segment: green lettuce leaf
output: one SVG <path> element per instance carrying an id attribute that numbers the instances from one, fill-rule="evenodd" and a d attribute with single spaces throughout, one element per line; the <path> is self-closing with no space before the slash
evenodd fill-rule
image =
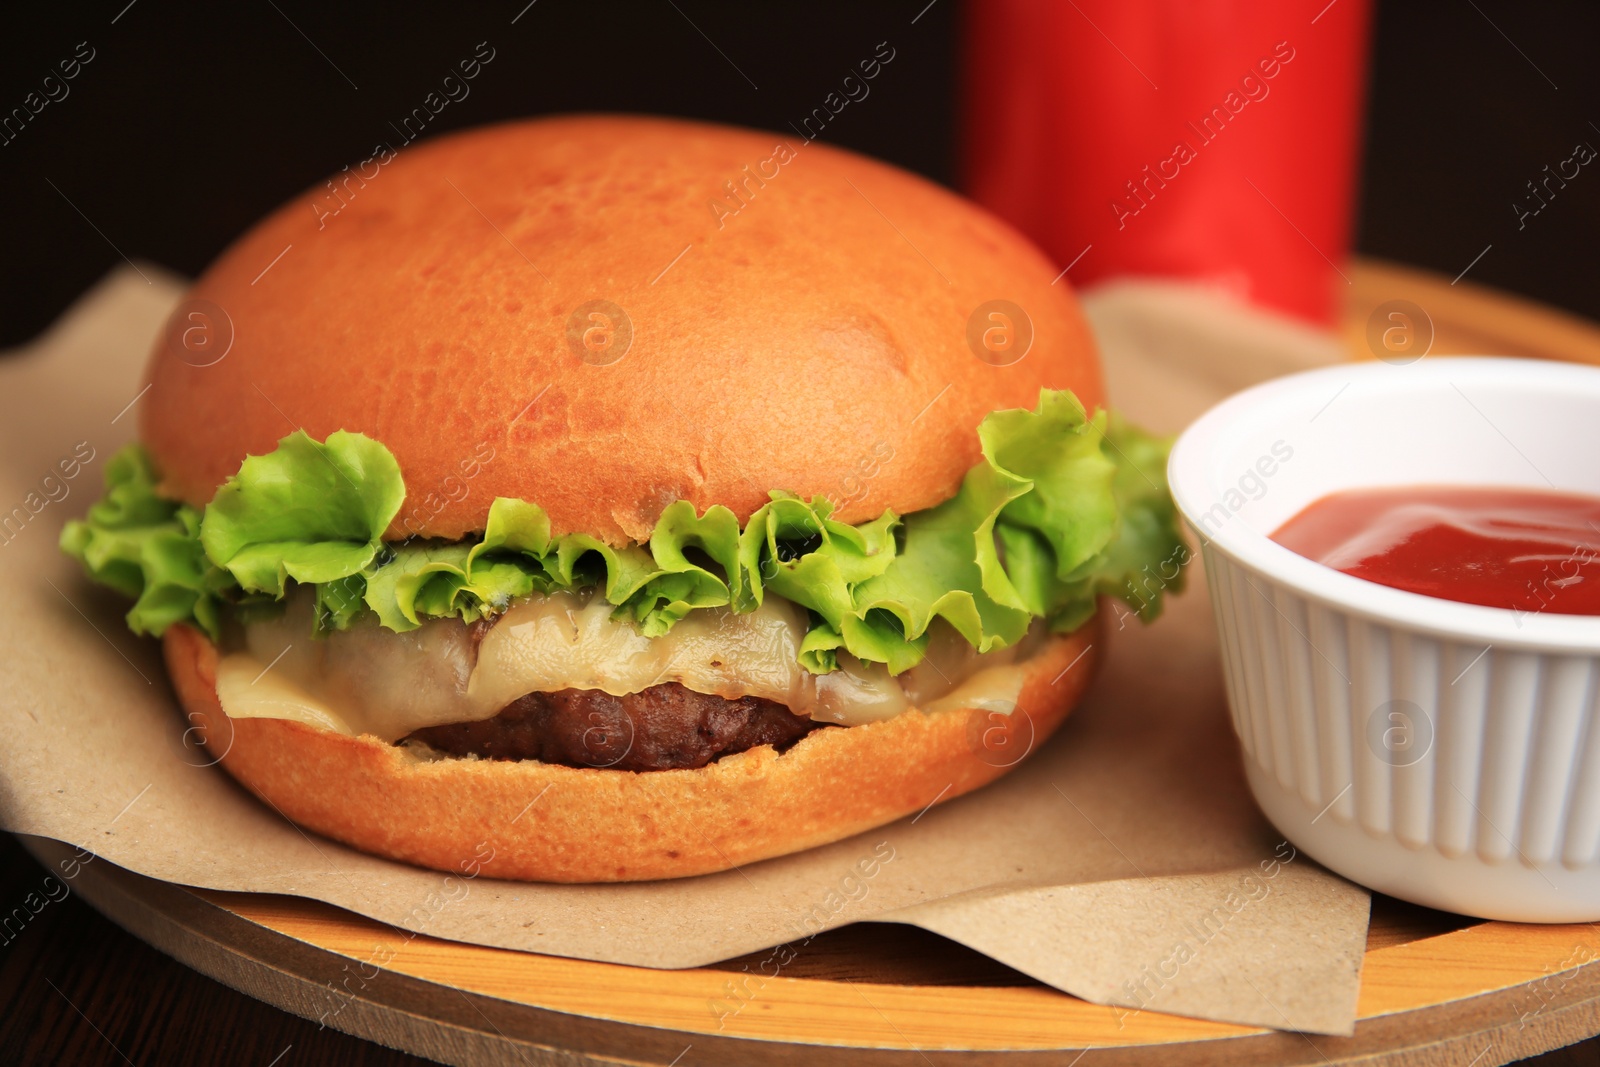
<path id="1" fill-rule="evenodd" d="M 1114 486 L 1120 522 L 1118 537 L 1110 544 L 1095 568 L 1095 592 L 1121 598 L 1148 623 L 1160 614 L 1163 592 L 1177 593 L 1184 589 L 1184 567 L 1191 557 L 1187 543 L 1183 540 L 1166 476 L 1166 462 L 1172 439 L 1155 438 L 1111 415 L 1107 441 L 1118 462 Z"/>
<path id="2" fill-rule="evenodd" d="M 701 515 L 685 500 L 666 507 L 646 544 L 616 547 L 584 534 L 553 535 L 548 517 L 535 503 L 501 498 L 492 502 L 482 537 L 455 543 L 419 539 L 386 546 L 381 538 L 406 496 L 398 465 L 381 443 L 339 431 L 320 444 L 296 432 L 267 455 L 250 457 L 203 513 L 159 499 L 154 469 L 136 445 L 112 461 L 106 498 L 63 534 L 62 544 L 98 580 L 138 598 L 129 623 L 145 633 L 191 619 L 215 634 L 219 606 L 281 599 L 290 580 L 314 587 L 320 630 L 343 629 L 369 613 L 392 631 L 412 630 L 429 618 L 479 619 L 502 611 L 518 596 L 594 587 L 647 637 L 664 634 L 691 610 L 724 607 L 751 612 L 770 594 L 806 607 L 813 621 L 800 649 L 800 663 L 815 672 L 834 670 L 840 650 L 898 673 L 922 660 L 933 620 L 943 619 L 980 651 L 1014 644 L 1038 617 L 1059 633 L 1083 624 L 1101 595 L 1121 596 L 1149 620 L 1159 611 L 1162 591 L 1179 589 L 1186 556 L 1163 473 L 1167 445 L 1101 412 L 1091 418 L 1071 393 L 1045 390 L 1035 409 L 992 412 L 978 429 L 984 459 L 967 473 L 956 496 L 930 509 L 852 525 L 833 520 L 830 502 L 777 492 L 741 527 L 732 511 L 715 505 Z"/>
<path id="3" fill-rule="evenodd" d="M 283 597 L 287 578 L 306 584 L 330 582 L 361 573 L 382 551 L 382 534 L 399 510 L 406 492 L 397 462 L 387 448 L 363 435 L 337 431 L 320 444 L 300 430 L 282 439 L 273 453 L 246 458 L 237 474 L 222 486 L 205 510 L 200 536 L 207 558 L 232 574 L 243 589 Z"/>
<path id="4" fill-rule="evenodd" d="M 138 445 L 130 445 L 111 457 L 105 469 L 106 494 L 92 507 L 84 520 L 69 521 L 61 532 L 60 547 L 80 562 L 92 579 L 136 600 L 125 619 L 135 633 L 158 635 L 175 622 L 191 621 L 214 638 L 220 633 L 219 596 L 233 584 L 231 577 L 209 564 L 199 538 L 202 517 L 194 508 L 161 498 L 156 491 L 157 475 L 146 453 Z"/>

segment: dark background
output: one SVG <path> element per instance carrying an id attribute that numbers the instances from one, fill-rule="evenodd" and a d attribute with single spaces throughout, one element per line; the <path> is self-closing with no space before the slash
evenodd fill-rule
<path id="1" fill-rule="evenodd" d="M 0 153 L 0 203 L 6 206 L 0 250 L 0 348 L 31 338 L 124 255 L 193 276 L 256 218 L 333 171 L 368 157 L 379 139 L 398 140 L 391 127 L 483 40 L 496 50 L 496 60 L 428 126 L 431 134 L 515 116 L 567 110 L 625 110 L 682 114 L 783 130 L 881 39 L 896 47 L 895 76 L 875 83 L 873 107 L 846 109 L 823 136 L 954 184 L 957 33 L 964 14 L 958 0 L 938 0 L 912 25 L 927 0 L 864 4 L 832 0 L 782 6 L 697 0 L 642 0 L 636 3 L 524 0 L 461 8 L 334 9 L 297 0 L 249 0 L 232 6 L 113 0 L 109 3 L 8 9 L 0 36 L 0 114 L 8 113 L 84 40 L 96 51 L 60 102 L 48 104 Z M 1600 232 L 1600 175 L 1584 171 L 1519 232 L 1512 205 L 1544 166 L 1566 159 L 1580 139 L 1600 147 L 1599 5 L 1582 0 L 1525 5 L 1501 0 L 1378 2 L 1357 248 L 1455 276 L 1490 242 L 1470 279 L 1511 289 L 1600 319 L 1593 251 Z"/>
<path id="2" fill-rule="evenodd" d="M 125 255 L 193 276 L 257 217 L 342 166 L 362 159 L 481 40 L 497 50 L 495 61 L 430 124 L 430 134 L 521 115 L 582 109 L 663 112 L 783 129 L 881 39 L 897 48 L 894 75 L 874 84 L 874 107 L 845 109 L 824 137 L 954 184 L 957 33 L 964 13 L 957 0 L 938 0 L 915 21 L 927 0 L 866 4 L 832 0 L 785 6 L 688 0 L 601 4 L 585 0 L 515 0 L 465 9 L 334 9 L 300 0 L 250 0 L 225 6 L 115 0 L 109 3 L 7 9 L 0 33 L 0 114 L 8 113 L 85 40 L 95 53 L 61 101 L 47 105 L 0 154 L 0 348 L 29 340 Z M 1600 229 L 1600 168 L 1587 168 L 1520 231 L 1512 205 L 1545 165 L 1567 158 L 1580 139 L 1600 147 L 1600 6 L 1584 0 L 1517 5 L 1505 0 L 1389 1 L 1377 5 L 1357 249 L 1456 276 L 1487 243 L 1493 245 L 1470 276 L 1600 319 L 1594 252 Z M 206 1062 L 267 1062 L 283 1047 L 290 1062 L 416 1062 L 293 1019 L 200 977 L 130 938 L 74 898 L 0 953 L 0 1062 Z M 0 903 L 7 909 L 43 873 L 7 839 L 0 840 Z M 1592 1043 L 1546 1062 L 1594 1062 Z"/>

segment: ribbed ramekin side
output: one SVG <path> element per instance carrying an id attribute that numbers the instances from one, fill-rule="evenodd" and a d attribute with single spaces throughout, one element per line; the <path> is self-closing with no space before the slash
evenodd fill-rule
<path id="1" fill-rule="evenodd" d="M 1250 689 L 1256 702 L 1256 715 L 1265 725 L 1266 742 L 1270 747 L 1270 766 L 1279 785 L 1288 790 L 1295 790 L 1294 768 L 1290 750 L 1290 728 L 1285 711 L 1289 698 L 1285 681 L 1284 665 L 1296 639 L 1291 633 L 1286 642 L 1278 586 L 1258 576 L 1248 576 L 1247 583 L 1249 588 L 1247 626 L 1253 632 L 1254 654 L 1247 666 L 1255 683 Z"/>
<path id="2" fill-rule="evenodd" d="M 1352 755 L 1352 793 L 1357 823 L 1370 834 L 1379 836 L 1391 833 L 1393 820 L 1391 766 L 1374 752 L 1374 716 L 1379 717 L 1376 736 L 1379 743 L 1385 743 L 1384 732 L 1400 726 L 1386 718 L 1389 712 L 1384 706 L 1393 699 L 1392 651 L 1388 627 L 1354 616 L 1347 616 L 1346 623 L 1350 651 L 1348 672 L 1351 688 L 1350 742 Z"/>
<path id="3" fill-rule="evenodd" d="M 1532 725 L 1524 799 L 1518 831 L 1520 859 L 1538 867 L 1558 860 L 1569 815 L 1579 745 L 1595 681 L 1595 661 L 1587 656 L 1543 655 L 1539 667 L 1538 690 L 1535 719 Z"/>
<path id="4" fill-rule="evenodd" d="M 1487 713 L 1494 686 L 1496 662 L 1491 650 L 1451 643 L 1441 661 L 1441 676 L 1445 676 L 1435 714 L 1434 845 L 1446 857 L 1459 858 L 1475 850 L 1479 820 L 1477 807 Z"/>
<path id="5" fill-rule="evenodd" d="M 1600 847 L 1600 679 L 1596 679 L 1588 694 L 1580 740 L 1574 750 L 1574 786 L 1569 795 L 1569 815 L 1565 826 L 1561 861 L 1568 869 L 1578 869 L 1595 864 Z"/>
<path id="6" fill-rule="evenodd" d="M 1527 791 L 1528 754 L 1539 694 L 1540 654 L 1529 651 L 1496 648 L 1489 655 L 1494 662 L 1486 712 L 1477 803 L 1476 855 L 1487 864 L 1500 864 L 1515 857 L 1518 847 L 1515 837 L 1520 827 L 1522 802 Z"/>
<path id="7" fill-rule="evenodd" d="M 1283 701 L 1278 712 L 1285 728 L 1280 733 L 1284 747 L 1283 758 L 1291 786 L 1307 804 L 1315 803 L 1320 794 L 1320 776 L 1316 753 L 1316 680 L 1313 661 L 1322 655 L 1310 634 L 1310 605 L 1305 598 L 1280 585 L 1273 593 L 1283 680 Z"/>
<path id="8" fill-rule="evenodd" d="M 1315 690 L 1314 718 L 1318 744 L 1319 790 L 1309 803 L 1325 817 L 1348 823 L 1354 816 L 1355 803 L 1352 797 L 1355 749 L 1352 745 L 1360 743 L 1353 729 L 1352 687 L 1350 682 L 1348 633 L 1344 613 L 1325 605 L 1312 604 L 1308 612 L 1308 636 L 1315 652 L 1312 662 Z"/>
<path id="9" fill-rule="evenodd" d="M 1392 750 L 1380 748 L 1391 768 L 1392 824 L 1394 835 L 1410 849 L 1427 848 L 1432 838 L 1432 801 L 1436 762 L 1434 755 L 1437 727 L 1428 710 L 1436 707 L 1440 683 L 1441 642 L 1432 636 L 1384 627 L 1391 646 L 1393 690 L 1388 702 L 1373 713 L 1404 724 L 1406 745 Z"/>
<path id="10" fill-rule="evenodd" d="M 1323 820 L 1356 826 L 1376 838 L 1390 838 L 1412 852 L 1426 849 L 1495 866 L 1511 863 L 1540 868 L 1558 861 L 1575 870 L 1596 863 L 1600 849 L 1600 663 L 1588 656 L 1489 647 L 1374 621 L 1313 600 L 1207 545 L 1204 550 L 1220 639 L 1232 718 L 1246 758 Z"/>
<path id="11" fill-rule="evenodd" d="M 1249 592 L 1242 570 L 1223 554 L 1214 551 L 1207 542 L 1201 543 L 1223 656 L 1225 680 L 1234 727 L 1245 755 L 1270 770 L 1270 764 L 1263 760 L 1263 746 L 1258 743 L 1257 724 L 1252 715 L 1254 705 L 1247 676 L 1248 647 L 1251 643 L 1246 618 L 1241 610 L 1242 595 Z"/>

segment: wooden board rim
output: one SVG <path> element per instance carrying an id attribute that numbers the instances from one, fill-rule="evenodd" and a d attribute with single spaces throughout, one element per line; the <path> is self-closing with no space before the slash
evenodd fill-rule
<path id="1" fill-rule="evenodd" d="M 733 1016 L 734 1026 L 711 1027 L 711 1011 L 686 1013 L 677 1002 L 703 1003 L 734 975 L 711 967 L 664 971 L 491 948 L 414 935 L 311 900 L 192 890 L 195 895 L 257 925 L 351 959 L 357 941 L 366 937 L 394 953 L 383 969 L 431 982 L 449 974 L 452 986 L 515 1003 L 611 1021 L 755 1040 L 781 1040 L 858 1047 L 864 1034 L 885 1047 L 921 1047 L 940 1040 L 940 1029 L 928 1021 L 958 1017 L 968 1029 L 967 1049 L 993 1051 L 1150 1045 L 1235 1038 L 1273 1031 L 1150 1011 L 1129 1014 L 1046 988 L 991 986 L 903 986 L 860 981 L 845 984 L 819 978 L 781 978 L 781 1001 L 827 1007 L 831 1021 L 848 1024 L 849 1040 L 789 1030 L 774 1034 L 770 1012 Z M 1600 930 L 1589 924 L 1547 925 L 1488 922 L 1366 953 L 1358 1018 L 1364 1020 L 1418 1011 L 1579 971 L 1577 966 L 1555 971 L 1551 962 L 1571 960 L 1581 948 L 1586 961 L 1600 960 Z M 1015 1025 L 1020 1020 L 1038 1020 L 1038 1041 L 1019 1041 Z M 593 990 L 628 996 L 626 1006 L 593 1000 Z M 923 1020 L 892 1022 L 883 1016 L 890 1011 L 912 1013 Z M 1421 971 L 1436 977 L 1425 987 L 1409 979 Z M 541 990 L 536 999 L 518 993 L 524 982 Z M 976 1020 L 994 1021 L 994 1030 L 970 1030 Z"/>
<path id="2" fill-rule="evenodd" d="M 1112 1045 L 1063 1033 L 1055 1044 L 940 1047 L 938 1034 L 918 1027 L 917 1015 L 948 1014 L 955 997 L 985 996 L 965 1017 L 994 1017 L 994 1004 L 1028 1003 L 1108 1011 L 1052 990 L 1008 987 L 901 987 L 904 1002 L 882 996 L 894 987 L 865 984 L 868 1003 L 895 1038 L 870 1044 L 820 1035 L 717 1033 L 682 1025 L 678 1017 L 586 1013 L 538 1004 L 505 986 L 491 993 L 462 981 L 462 972 L 426 978 L 392 966 L 377 969 L 346 996 L 330 990 L 354 974 L 368 975 L 361 958 L 320 943 L 316 920 L 347 930 L 374 923 L 317 902 L 195 890 L 152 880 L 101 861 L 83 867 L 75 885 L 89 903 L 132 932 L 199 971 L 287 1011 L 366 1039 L 450 1063 L 473 1065 L 502 1062 L 512 1050 L 538 1064 L 670 1064 L 691 1047 L 697 1064 L 761 1062 L 779 1064 L 967 1064 L 1003 1056 L 1007 1064 L 1096 1067 L 1139 1062 L 1158 1046 L 1164 1063 L 1310 1064 L 1325 1063 L 1400 1064 L 1470 1062 L 1485 1067 L 1545 1051 L 1600 1031 L 1600 966 L 1587 965 L 1556 973 L 1525 959 L 1518 983 L 1411 1009 L 1384 988 L 1411 989 L 1401 974 L 1370 974 L 1377 996 L 1350 1038 L 1318 1037 L 1146 1014 L 1210 1032 L 1210 1036 Z M 1478 930 L 1528 951 L 1525 934 L 1542 932 L 1544 946 L 1564 943 L 1572 928 L 1490 923 L 1369 953 L 1369 961 L 1408 955 L 1432 973 L 1483 973 L 1483 940 L 1468 935 Z M 569 982 L 588 979 L 594 989 L 623 995 L 605 980 L 619 971 L 631 971 L 658 984 L 705 970 L 665 972 L 483 948 L 418 936 L 411 942 L 467 966 L 503 954 Z M 230 908 L 234 898 L 289 902 L 289 912 L 326 913 L 293 934 L 278 928 L 292 923 L 257 908 L 253 918 Z M 23 838 L 24 844 L 47 865 L 67 858 L 73 850 L 51 839 Z M 935 1010 L 914 1002 L 931 992 L 945 991 Z M 792 979 L 810 989 L 838 984 L 814 979 Z M 1583 926 L 1597 945 L 1600 931 Z"/>

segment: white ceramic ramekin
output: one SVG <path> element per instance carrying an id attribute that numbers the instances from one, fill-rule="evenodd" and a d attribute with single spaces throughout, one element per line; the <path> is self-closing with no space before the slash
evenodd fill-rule
<path id="1" fill-rule="evenodd" d="M 1425 905 L 1494 919 L 1551 922 L 1600 920 L 1600 617 L 1521 612 L 1449 602 L 1376 585 L 1317 564 L 1274 543 L 1268 535 L 1308 504 L 1335 490 L 1386 485 L 1449 484 L 1551 488 L 1600 496 L 1600 369 L 1535 360 L 1438 358 L 1401 366 L 1384 363 L 1341 365 L 1275 380 L 1237 394 L 1206 413 L 1179 438 L 1168 465 L 1172 490 L 1184 518 L 1199 538 L 1220 636 L 1232 713 L 1253 794 L 1270 820 L 1293 842 L 1331 869 L 1375 889 Z"/>

